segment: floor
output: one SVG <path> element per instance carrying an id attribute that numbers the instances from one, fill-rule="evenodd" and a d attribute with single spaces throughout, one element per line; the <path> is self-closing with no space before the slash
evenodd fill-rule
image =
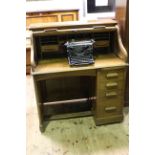
<path id="1" fill-rule="evenodd" d="M 70 119 L 51 121 L 48 125 L 44 133 L 42 135 L 39 130 L 37 111 L 34 94 L 33 88 L 33 84 L 31 76 L 27 76 L 26 79 L 27 91 L 26 89 L 27 101 L 27 107 L 26 105 L 27 111 L 26 115 L 27 121 L 27 143 L 26 147 L 27 155 L 128 155 L 128 141 L 129 137 L 128 132 L 128 108 L 124 108 L 124 121 L 121 123 L 111 124 L 109 125 L 95 126 L 94 121 L 92 117 L 87 117 Z"/>

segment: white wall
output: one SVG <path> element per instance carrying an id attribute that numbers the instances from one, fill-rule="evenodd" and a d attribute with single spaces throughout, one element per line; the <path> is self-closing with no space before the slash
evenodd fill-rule
<path id="1" fill-rule="evenodd" d="M 52 11 L 59 10 L 69 10 L 78 9 L 79 11 L 79 19 L 83 19 L 82 18 L 84 15 L 84 1 L 86 0 L 49 0 L 45 1 L 46 0 L 42 1 L 27 1 L 26 4 L 26 12 L 44 11 L 50 11 L 54 10 Z M 116 0 L 116 6 L 125 6 L 127 0 Z"/>
<path id="2" fill-rule="evenodd" d="M 69 10 L 73 9 L 78 8 L 82 5 L 82 1 L 84 0 L 46 0 L 48 1 L 43 0 L 41 1 L 27 1 L 26 4 L 26 11 L 30 11 L 28 12 L 35 10 L 33 11 L 37 10 L 36 11 L 40 10 L 38 11 L 45 10 L 60 10 L 71 9 Z"/>
<path id="3" fill-rule="evenodd" d="M 71 10 L 78 9 L 79 11 L 79 19 L 81 19 L 83 15 L 83 0 L 48 0 L 46 1 L 27 1 L 26 4 L 26 12 L 31 12 L 46 11 L 51 11 L 66 10 Z"/>

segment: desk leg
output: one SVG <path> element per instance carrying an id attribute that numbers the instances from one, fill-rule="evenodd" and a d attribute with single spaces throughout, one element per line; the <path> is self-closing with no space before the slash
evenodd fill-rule
<path id="1" fill-rule="evenodd" d="M 37 108 L 39 119 L 39 127 L 41 132 L 44 132 L 43 119 L 43 106 L 41 94 L 41 85 L 40 81 L 36 81 L 34 77 L 33 76 L 34 86 L 35 94 L 36 98 Z"/>

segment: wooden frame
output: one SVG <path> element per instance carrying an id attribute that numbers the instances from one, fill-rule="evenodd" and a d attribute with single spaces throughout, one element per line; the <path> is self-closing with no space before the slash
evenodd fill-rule
<path id="1" fill-rule="evenodd" d="M 118 122 L 122 121 L 123 119 L 124 90 L 126 77 L 126 71 L 128 64 L 126 63 L 127 59 L 127 53 L 122 43 L 119 32 L 119 28 L 117 25 L 116 21 L 110 20 L 103 20 L 99 22 L 90 22 L 84 23 L 78 22 L 55 24 L 34 25 L 30 29 L 33 30 L 32 37 L 33 44 L 32 51 L 32 74 L 34 81 L 35 91 L 39 117 L 40 125 L 40 131 L 43 132 L 45 128 L 44 122 L 47 120 L 54 119 L 66 118 L 93 115 L 96 125 Z M 65 57 L 55 58 L 51 58 L 51 60 L 41 60 L 43 59 L 36 56 L 39 51 L 35 46 L 39 46 L 36 37 L 70 35 L 82 33 L 92 33 L 95 38 L 95 33 L 102 34 L 104 31 L 105 35 L 107 32 L 111 32 L 111 39 L 112 44 L 108 43 L 106 45 L 115 47 L 110 50 L 110 52 L 105 55 L 101 52 L 95 59 L 95 64 L 81 67 L 70 67 Z M 81 106 L 85 111 L 74 113 L 67 114 L 67 116 L 63 115 L 57 115 L 53 118 L 52 111 L 54 114 L 54 109 L 50 110 L 50 107 L 60 106 L 58 112 L 63 110 L 63 108 L 66 109 L 65 106 L 76 106 L 77 104 Z M 105 45 L 105 41 L 101 41 L 97 46 Z M 82 107 L 82 105 L 88 105 L 88 107 Z M 74 110 L 77 109 L 72 107 L 69 111 L 73 108 Z"/>
<path id="2" fill-rule="evenodd" d="M 108 6 L 95 6 L 95 0 L 87 0 L 87 9 L 88 7 L 87 11 L 88 9 L 88 13 L 92 13 L 105 12 L 110 12 L 114 11 L 115 7 L 115 0 L 108 0 Z"/>
<path id="3" fill-rule="evenodd" d="M 85 12 L 84 10 L 84 15 L 87 20 L 93 20 L 107 18 L 114 19 L 115 17 L 115 0 L 109 0 L 109 5 L 107 6 L 95 6 L 95 0 L 84 0 L 85 3 L 84 8 Z"/>

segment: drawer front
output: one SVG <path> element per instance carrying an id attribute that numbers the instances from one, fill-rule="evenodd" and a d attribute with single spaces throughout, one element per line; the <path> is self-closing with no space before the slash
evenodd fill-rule
<path id="1" fill-rule="evenodd" d="M 104 81 L 99 85 L 99 89 L 102 91 L 113 90 L 117 90 L 115 89 L 120 90 L 124 90 L 125 85 L 125 81 L 123 80 L 119 81 L 115 80 L 112 80 L 108 81 L 104 82 Z"/>
<path id="2" fill-rule="evenodd" d="M 99 91 L 98 93 L 97 102 L 99 102 L 99 103 L 103 101 L 103 100 L 110 101 L 114 101 L 114 102 L 121 99 L 119 98 L 123 98 L 124 94 L 124 91 L 120 90 L 112 90 L 108 91 Z"/>
<path id="3" fill-rule="evenodd" d="M 95 117 L 98 118 L 104 118 L 118 115 L 122 115 L 122 111 L 124 102 L 124 90 L 125 84 L 126 68 L 124 67 L 117 67 L 113 68 L 99 69 L 97 72 L 97 81 L 96 98 Z"/>
<path id="4" fill-rule="evenodd" d="M 102 110 L 104 110 L 102 112 L 104 117 L 106 117 L 114 115 L 118 115 L 122 114 L 122 107 L 116 106 L 105 106 L 105 108 L 104 106 Z"/>
<path id="5" fill-rule="evenodd" d="M 116 102 L 108 101 L 103 101 L 102 103 L 102 107 L 101 105 L 99 106 L 98 106 L 97 110 L 98 108 L 97 113 L 98 117 L 105 117 L 113 115 L 117 115 L 122 114 L 123 105 L 122 107 L 123 103 L 122 105 L 123 101 L 122 103 L 123 100 L 121 99 L 119 100 L 114 101 Z"/>
<path id="6" fill-rule="evenodd" d="M 109 117 L 114 115 L 118 115 L 122 114 L 123 108 L 122 106 L 110 105 L 112 106 L 106 106 L 98 107 L 98 110 L 96 114 L 96 117 L 100 118 Z"/>
<path id="7" fill-rule="evenodd" d="M 123 95 L 123 91 L 119 91 L 118 90 L 114 91 L 109 91 L 101 92 L 102 94 L 101 93 L 97 99 L 97 104 L 98 104 L 96 108 L 97 108 L 96 110 L 98 118 L 99 117 L 103 117 L 112 115 L 121 114 L 122 112 L 124 98 Z"/>
<path id="8" fill-rule="evenodd" d="M 120 95 L 121 96 L 109 97 L 102 101 L 102 106 L 105 107 L 110 106 L 114 106 L 123 107 L 124 101 L 124 97 Z"/>
<path id="9" fill-rule="evenodd" d="M 104 81 L 118 80 L 118 81 L 126 79 L 125 78 L 125 73 L 126 69 L 124 68 L 119 68 L 115 69 L 111 68 L 113 69 L 100 69 L 99 72 L 99 78 Z"/>

